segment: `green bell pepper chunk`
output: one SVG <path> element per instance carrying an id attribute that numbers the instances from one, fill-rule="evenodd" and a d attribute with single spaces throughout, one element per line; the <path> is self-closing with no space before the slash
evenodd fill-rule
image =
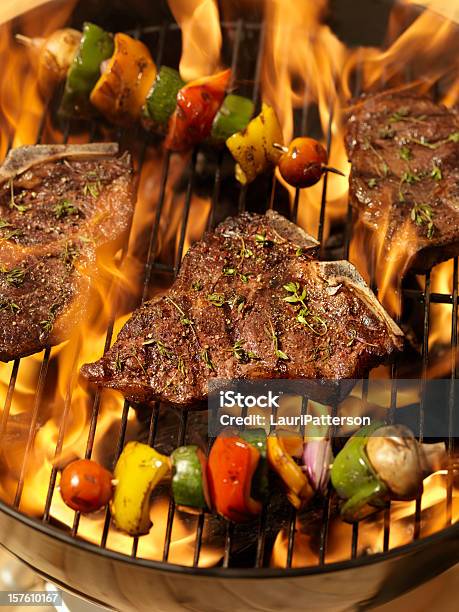
<path id="1" fill-rule="evenodd" d="M 206 461 L 204 453 L 195 445 L 178 447 L 171 455 L 172 471 L 172 491 L 175 503 L 179 506 L 198 509 L 204 509 L 208 507 L 207 498 L 206 468 L 205 470 Z"/>
<path id="2" fill-rule="evenodd" d="M 144 116 L 159 125 L 166 125 L 170 117 L 173 113 L 176 107 L 177 101 L 177 95 L 179 91 L 185 84 L 176 70 L 162 65 L 157 74 L 154 82 L 147 96 L 143 111 Z"/>
<path id="3" fill-rule="evenodd" d="M 228 94 L 225 98 L 221 107 L 214 118 L 211 134 L 211 140 L 216 143 L 223 142 L 227 140 L 232 135 L 245 129 L 249 122 L 254 112 L 254 103 L 249 99 L 238 95 Z"/>
<path id="4" fill-rule="evenodd" d="M 269 471 L 267 458 L 266 437 L 266 433 L 264 429 L 259 428 L 257 429 L 246 429 L 239 433 L 240 437 L 253 446 L 260 452 L 260 459 L 252 479 L 251 494 L 253 498 L 264 502 L 267 498 L 269 493 L 269 481 L 268 477 Z"/>
<path id="5" fill-rule="evenodd" d="M 85 23 L 79 49 L 74 58 L 68 71 L 63 96 L 59 110 L 59 114 L 66 117 L 85 117 L 91 114 L 91 109 L 89 97 L 91 92 L 100 76 L 100 67 L 103 61 L 111 57 L 114 50 L 113 36 L 96 25 L 91 23 Z"/>
<path id="6" fill-rule="evenodd" d="M 386 504 L 388 497 L 388 490 L 386 485 L 379 479 L 368 458 L 365 449 L 368 437 L 383 425 L 383 423 L 376 423 L 363 428 L 351 437 L 340 452 L 335 457 L 331 471 L 331 482 L 339 496 L 345 501 L 341 508 L 342 519 L 348 522 L 358 521 L 375 511 L 375 507 L 382 507 Z"/>

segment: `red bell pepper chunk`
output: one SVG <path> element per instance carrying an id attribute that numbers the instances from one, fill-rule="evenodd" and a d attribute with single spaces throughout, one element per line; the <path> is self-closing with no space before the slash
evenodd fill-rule
<path id="1" fill-rule="evenodd" d="M 260 458 L 260 453 L 255 447 L 241 438 L 234 436 L 227 437 L 219 436 L 214 443 L 209 456 L 207 468 L 209 491 L 214 508 L 218 513 L 226 518 L 235 522 L 243 522 L 250 521 L 261 512 L 262 504 L 251 497 L 251 490 L 252 478 Z"/>
<path id="2" fill-rule="evenodd" d="M 203 141 L 210 135 L 214 117 L 222 104 L 231 75 L 231 70 L 227 69 L 212 76 L 199 79 L 191 82 L 178 91 L 176 108 L 169 121 L 168 132 L 165 142 L 166 148 L 176 151 L 184 151 Z"/>

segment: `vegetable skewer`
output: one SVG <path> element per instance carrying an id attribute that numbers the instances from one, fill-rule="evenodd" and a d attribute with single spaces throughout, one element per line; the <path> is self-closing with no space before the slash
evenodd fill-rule
<path id="1" fill-rule="evenodd" d="M 170 471 L 170 463 L 169 458 L 147 445 L 136 442 L 129 442 L 124 448 L 117 462 L 114 473 L 115 477 L 118 481 L 111 503 L 111 510 L 115 525 L 121 530 L 131 535 L 142 535 L 148 533 L 152 524 L 149 515 L 151 492 Z"/>
<path id="2" fill-rule="evenodd" d="M 37 79 L 40 93 L 45 99 L 52 92 L 59 83 L 64 81 L 73 60 L 79 48 L 82 35 L 79 31 L 69 28 L 57 30 L 47 38 L 29 38 L 20 34 L 16 34 L 16 39 L 22 44 L 28 47 L 36 53 L 38 57 L 38 68 Z"/>
<path id="3" fill-rule="evenodd" d="M 75 115 L 85 117 L 91 114 L 90 97 L 91 92 L 99 77 L 101 64 L 113 54 L 113 41 L 112 36 L 96 25 L 91 23 L 85 23 L 79 47 L 68 69 L 64 91 L 59 112 L 64 116 L 71 117 Z"/>
<path id="4" fill-rule="evenodd" d="M 412 500 L 422 493 L 424 477 L 444 467 L 446 460 L 446 451 L 444 443 L 434 444 L 422 444 L 417 441 L 411 431 L 404 426 L 385 426 L 381 423 L 376 423 L 360 430 L 351 437 L 335 459 L 331 471 L 331 482 L 340 497 L 344 500 L 341 509 L 341 515 L 344 520 L 350 522 L 358 521 L 387 505 L 389 500 Z"/>
<path id="5" fill-rule="evenodd" d="M 21 35 L 17 36 L 18 41 L 35 51 L 39 59 L 38 84 L 41 94 L 47 97 L 60 81 L 65 80 L 64 92 L 60 107 L 60 114 L 67 117 L 86 117 L 96 110 L 116 125 L 128 126 L 139 120 L 146 129 L 166 132 L 165 146 L 172 151 L 183 152 L 202 142 L 208 142 L 219 145 L 225 142 L 236 162 L 236 178 L 243 184 L 251 182 L 259 175 L 277 164 L 284 179 L 294 187 L 308 187 L 316 183 L 325 172 L 343 173 L 327 165 L 327 152 L 321 144 L 309 138 L 297 138 L 287 147 L 283 146 L 282 133 L 274 108 L 263 103 L 261 113 L 252 119 L 254 106 L 251 100 L 231 93 L 225 96 L 231 73 L 230 69 L 185 84 L 176 70 L 163 66 L 158 72 L 148 49 L 143 43 L 123 33 L 111 34 L 94 24 L 85 22 L 82 34 L 68 28 L 57 31 L 47 39 L 28 39 Z"/>
<path id="6" fill-rule="evenodd" d="M 278 163 L 280 173 L 286 182 L 293 186 L 302 188 L 309 187 L 317 183 L 325 172 L 331 172 L 345 177 L 345 174 L 338 170 L 327 165 L 328 161 L 328 155 L 326 149 L 318 142 L 310 138 L 300 137 L 293 140 L 288 147 L 275 143 L 273 146 L 283 152 Z"/>
<path id="7" fill-rule="evenodd" d="M 168 458 L 144 443 L 128 442 L 115 466 L 114 481 L 110 473 L 93 461 L 81 460 L 69 464 L 61 475 L 60 490 L 64 502 L 72 508 L 84 513 L 96 511 L 110 502 L 114 523 L 120 529 L 132 535 L 142 535 L 149 531 L 151 524 L 149 513 L 151 492 L 170 474 L 172 495 L 179 509 L 189 512 L 200 512 L 212 509 L 225 518 L 238 523 L 252 520 L 259 514 L 268 495 L 268 464 L 281 479 L 290 503 L 298 510 L 304 508 L 316 494 L 326 495 L 329 479 L 342 501 L 341 516 L 347 522 L 355 522 L 386 506 L 389 500 L 414 500 L 422 491 L 422 481 L 428 475 L 444 467 L 446 462 L 446 444 L 420 444 L 405 426 L 386 426 L 378 422 L 355 433 L 333 460 L 330 441 L 326 439 L 313 440 L 306 443 L 298 436 L 267 436 L 263 429 L 245 430 L 238 435 L 231 431 L 220 434 L 213 444 L 207 461 L 203 452 L 195 445 L 178 447 Z M 302 457 L 303 465 L 299 465 L 293 458 L 293 453 Z"/>
<path id="8" fill-rule="evenodd" d="M 101 65 L 101 74 L 90 95 L 91 104 L 103 115 L 113 123 L 127 126 L 139 119 L 148 92 L 156 76 L 156 67 L 151 57 L 148 49 L 143 43 L 124 34 L 119 33 L 114 36 L 114 54 Z"/>

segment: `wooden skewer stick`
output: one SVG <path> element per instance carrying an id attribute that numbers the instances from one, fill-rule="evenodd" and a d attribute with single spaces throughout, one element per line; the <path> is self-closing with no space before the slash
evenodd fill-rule
<path id="1" fill-rule="evenodd" d="M 341 171 L 335 168 L 326 165 L 322 165 L 321 167 L 324 172 L 331 172 L 339 175 L 344 177 L 347 175 Z M 278 150 L 284 152 L 282 153 L 287 153 L 289 149 L 288 148 L 288 147 L 279 143 L 273 143 L 272 146 Z"/>
<path id="2" fill-rule="evenodd" d="M 283 153 L 287 153 L 289 148 L 284 145 L 277 143 L 273 143 L 272 146 L 277 149 L 283 152 Z"/>
<path id="3" fill-rule="evenodd" d="M 335 168 L 324 165 L 322 165 L 322 168 L 324 172 L 330 172 L 341 176 L 346 177 L 346 174 L 339 170 Z"/>
<path id="4" fill-rule="evenodd" d="M 29 48 L 36 47 L 40 47 L 43 43 L 44 39 L 42 38 L 31 38 L 24 35 L 18 33 L 15 36 L 16 41 L 20 43 L 22 45 Z"/>

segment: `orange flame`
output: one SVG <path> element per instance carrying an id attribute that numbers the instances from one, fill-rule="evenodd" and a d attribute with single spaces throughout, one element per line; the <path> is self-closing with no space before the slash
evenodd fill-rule
<path id="1" fill-rule="evenodd" d="M 425 91 L 444 78 L 456 73 L 459 41 L 457 34 L 457 17 L 459 13 L 459 3 L 442 0 L 396 3 L 389 22 L 388 44 L 386 48 L 362 47 L 349 50 L 336 36 L 327 23 L 329 4 L 326 0 L 315 2 L 289 3 L 273 0 L 264 2 L 266 21 L 266 39 L 262 70 L 263 98 L 275 107 L 281 121 L 286 142 L 290 140 L 294 132 L 294 109 L 317 108 L 322 125 L 323 141 L 325 145 L 330 122 L 331 136 L 330 164 L 348 173 L 349 169 L 343 142 L 344 127 L 342 113 L 353 96 L 357 72 L 360 76 L 361 90 L 366 91 L 378 90 L 383 84 L 387 87 L 401 86 L 409 78 Z M 411 254 L 406 249 L 408 235 L 412 235 L 412 224 L 407 223 L 397 231 L 391 242 L 391 253 L 385 262 L 382 257 L 388 226 L 388 217 L 373 234 L 363 230 L 363 225 L 356 225 L 350 258 L 369 279 L 372 274 L 380 290 L 379 298 L 392 314 L 398 314 L 400 307 L 399 284 Z M 343 219 L 348 199 L 348 182 L 337 175 L 328 175 L 326 212 L 324 234 L 326 240 L 331 224 Z M 321 202 L 322 186 L 322 182 L 299 193 L 299 223 L 312 234 L 316 233 Z M 443 94 L 444 101 L 451 107 L 459 96 L 459 80 L 454 80 Z M 376 270 L 368 269 L 369 251 L 377 261 Z M 414 5 L 424 4 L 429 10 L 422 11 Z M 286 185 L 293 201 L 295 191 Z M 407 66 L 412 70 L 408 76 Z"/>
<path id="2" fill-rule="evenodd" d="M 103 253 L 99 253 L 97 270 L 92 279 L 96 296 L 89 317 L 68 341 L 52 349 L 43 398 L 37 416 L 37 431 L 30 429 L 43 353 L 21 359 L 0 451 L 0 497 L 9 504 L 13 503 L 24 460 L 26 458 L 20 510 L 32 516 L 42 516 L 52 468 L 61 467 L 74 458 L 85 456 L 91 414 L 94 401 L 93 392 L 77 378 L 81 364 L 97 360 L 103 354 L 109 322 L 115 318 L 113 337 L 117 335 L 142 292 L 141 284 L 145 269 L 145 249 L 154 221 L 159 200 L 162 168 L 165 162 L 163 150 L 148 148 L 138 182 L 137 201 L 129 242 L 122 257 L 121 251 L 113 258 Z M 31 60 L 28 50 L 14 42 L 12 24 L 8 23 L 0 28 L 0 60 L 5 68 L 0 84 L 0 149 L 3 157 L 8 147 L 36 142 L 45 106 L 36 89 L 36 67 Z M 164 197 L 164 207 L 155 255 L 174 264 L 185 196 L 176 188 L 187 165 L 187 159 L 175 156 L 172 160 Z M 96 460 L 106 464 L 115 455 L 118 425 L 123 406 L 122 395 L 105 390 L 101 397 L 93 455 Z M 38 20 L 35 12 L 20 16 L 19 30 L 29 36 L 45 35 L 66 23 L 75 3 L 73 0 L 56 8 L 56 2 L 41 8 Z M 147 558 L 161 559 L 166 526 L 165 500 L 156 500 L 151 507 L 155 525 L 150 534 L 140 540 L 138 554 Z M 178 517 L 174 522 L 170 552 L 170 561 L 192 565 L 195 536 Z M 209 208 L 209 200 L 193 197 L 183 251 L 202 233 Z M 99 542 L 102 530 L 103 517 L 82 517 L 78 535 L 93 542 Z M 50 513 L 52 519 L 71 527 L 75 516 L 54 490 Z M 132 538 L 110 529 L 107 546 L 131 555 Z M 13 363 L 0 365 L 0 406 L 5 406 Z M 46 116 L 42 137 L 43 142 L 62 142 L 63 136 Z M 221 551 L 204 546 L 201 553 L 200 565 L 215 564 L 221 556 Z M 128 419 L 127 437 L 134 438 L 139 436 L 139 425 L 132 410 Z M 202 58 L 201 70 L 206 70 L 204 61 L 217 62 L 219 55 L 219 44 L 216 35 L 215 52 Z M 196 32 L 192 22 L 210 8 L 196 6 L 196 16 L 190 18 L 190 33 Z M 129 146 L 136 164 L 140 155 L 139 142 L 130 142 Z M 70 134 L 69 142 L 86 142 L 88 133 Z M 32 439 L 31 450 L 25 458 L 25 450 L 28 439 Z M 55 453 L 60 435 L 63 441 L 57 455 Z M 218 12 L 213 18 L 218 26 Z"/>
<path id="3" fill-rule="evenodd" d="M 169 0 L 169 5 L 176 20 L 182 30 L 182 55 L 180 63 L 180 73 L 183 79 L 188 81 L 212 74 L 218 69 L 222 40 L 218 7 L 215 0 Z"/>
<path id="4" fill-rule="evenodd" d="M 429 12 L 421 15 L 400 34 L 403 18 L 398 8 L 391 21 L 391 44 L 385 49 L 347 49 L 325 21 L 329 2 L 321 0 L 300 3 L 269 0 L 265 3 L 266 37 L 262 69 L 262 95 L 278 112 L 286 142 L 294 135 L 294 109 L 317 109 L 322 128 L 321 139 L 325 144 L 330 123 L 332 138 L 329 164 L 349 172 L 343 141 L 343 119 L 341 112 L 352 93 L 351 83 L 357 69 L 362 71 L 363 87 L 376 89 L 383 80 L 394 86 L 404 82 L 406 61 L 411 58 L 421 67 L 426 88 L 457 67 L 457 40 L 453 23 Z M 115 317 L 114 337 L 133 309 L 145 267 L 145 253 L 139 250 L 154 223 L 159 198 L 164 152 L 149 147 L 139 179 L 138 199 L 130 240 L 123 258 L 100 259 L 100 276 L 93 281 L 98 297 L 88 321 L 69 341 L 52 349 L 49 372 L 26 469 L 20 510 L 37 517 L 42 514 L 52 468 L 85 454 L 93 396 L 75 375 L 82 363 L 93 361 L 103 353 L 108 323 Z M 36 74 L 27 51 L 12 42 L 12 23 L 0 27 L 0 61 L 4 69 L 0 83 L 0 154 L 3 158 L 8 147 L 36 141 L 44 106 L 36 91 Z M 24 456 L 43 355 L 37 355 L 21 360 L 0 456 L 0 497 L 12 504 Z M 170 0 L 171 9 L 182 29 L 183 49 L 180 72 L 188 80 L 214 72 L 219 65 L 222 40 L 216 0 Z M 155 253 L 161 260 L 176 265 L 185 196 L 175 188 L 189 160 L 184 157 L 172 156 Z M 103 391 L 94 447 L 94 458 L 105 463 L 114 453 L 122 401 L 118 393 Z M 21 17 L 17 25 L 24 34 L 43 36 L 67 22 L 75 1 L 52 3 Z M 427 479 L 422 512 L 422 536 L 445 526 L 444 510 L 446 479 L 442 473 Z M 405 236 L 409 228 L 403 227 L 390 262 L 376 270 L 382 298 L 393 313 L 398 311 L 397 279 L 403 266 Z M 151 512 L 156 527 L 139 541 L 138 555 L 148 558 L 161 558 L 167 515 L 165 499 L 153 500 Z M 347 181 L 339 176 L 328 175 L 326 237 L 332 223 L 342 220 L 347 202 Z M 178 517 L 174 522 L 170 560 L 177 563 L 192 564 L 195 531 Z M 322 185 L 300 192 L 299 223 L 315 235 L 320 211 Z M 390 548 L 412 539 L 413 504 L 393 504 Z M 210 207 L 209 199 L 193 195 L 188 224 L 183 239 L 184 251 L 202 233 Z M 335 519 L 331 526 L 327 561 L 349 557 L 351 528 Z M 361 523 L 358 552 L 382 550 L 382 528 L 380 517 Z M 318 563 L 315 538 L 301 531 L 300 524 L 293 565 Z M 368 237 L 357 227 L 351 252 L 362 271 L 367 271 Z M 99 515 L 81 518 L 79 536 L 99 543 L 103 518 Z M 440 312 L 433 322 L 429 341 L 434 344 L 445 340 L 446 315 L 450 316 L 451 306 L 435 306 Z M 52 519 L 70 527 L 74 516 L 55 490 L 51 507 Z M 130 555 L 132 539 L 110 528 L 107 546 Z M 445 264 L 432 273 L 432 290 L 443 291 L 450 285 L 451 269 Z M 432 0 L 431 8 L 456 20 L 459 2 Z M 4 406 L 13 366 L 10 362 L 0 367 L 0 400 Z M 272 565 L 285 565 L 285 534 L 280 532 L 273 552 Z M 199 564 L 212 565 L 221 558 L 221 550 L 205 546 Z M 51 142 L 62 141 L 63 134 L 47 119 L 42 140 Z M 388 223 L 382 223 L 370 246 L 376 255 L 382 251 Z M 458 101 L 459 79 L 453 82 L 443 97 L 449 106 Z M 130 413 L 127 437 L 136 437 L 140 431 L 138 421 Z M 66 409 L 67 418 L 60 452 L 53 456 Z M 14 4 L 17 15 L 34 1 Z M 458 520 L 458 497 L 453 498 L 453 520 Z M 84 141 L 88 134 L 71 134 L 70 141 Z M 138 143 L 130 142 L 135 158 L 139 158 Z M 0 20 L 8 18 L 0 10 Z"/>
<path id="5" fill-rule="evenodd" d="M 420 537 L 426 537 L 450 525 L 445 501 L 447 488 L 447 476 L 442 472 L 437 472 L 424 480 L 424 493 L 422 497 L 420 520 Z M 390 512 L 389 550 L 412 542 L 415 531 L 415 501 L 411 502 L 392 502 Z M 344 523 L 335 516 L 330 520 L 325 558 L 326 563 L 348 560 L 351 554 L 353 530 L 352 525 Z M 295 536 L 295 544 L 292 561 L 292 567 L 302 567 L 319 564 L 319 554 L 320 526 L 314 525 L 306 532 L 301 524 L 297 522 L 298 531 Z M 384 511 L 359 523 L 357 557 L 384 551 Z M 288 548 L 288 535 L 286 530 L 281 530 L 278 535 L 272 551 L 271 567 L 286 567 Z M 459 496 L 456 489 L 453 497 L 451 510 L 453 523 L 459 519 Z"/>

